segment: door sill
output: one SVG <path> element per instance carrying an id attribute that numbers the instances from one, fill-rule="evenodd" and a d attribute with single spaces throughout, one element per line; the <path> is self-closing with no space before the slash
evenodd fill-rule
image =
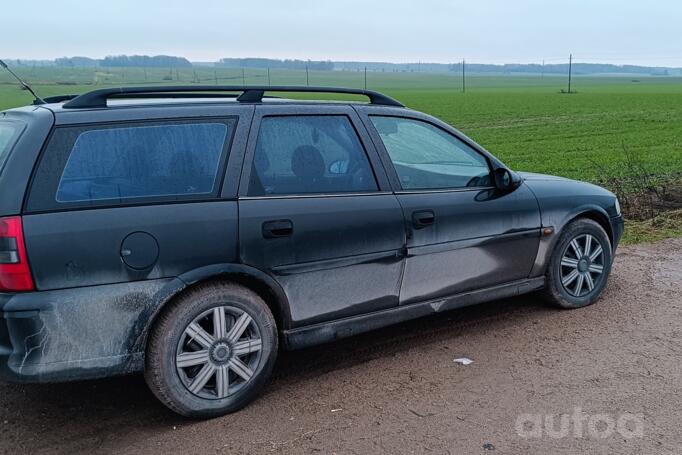
<path id="1" fill-rule="evenodd" d="M 511 297 L 542 289 L 545 284 L 545 276 L 511 282 L 487 288 L 458 294 L 451 296 L 378 311 L 370 313 L 312 325 L 289 330 L 283 332 L 285 347 L 290 350 L 303 348 L 352 336 L 409 320 L 433 314 L 493 300 Z"/>

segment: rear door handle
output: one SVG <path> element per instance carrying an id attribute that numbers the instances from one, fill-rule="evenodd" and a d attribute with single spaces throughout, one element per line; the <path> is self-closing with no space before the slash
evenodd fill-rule
<path id="1" fill-rule="evenodd" d="M 432 210 L 422 210 L 413 212 L 412 217 L 412 224 L 415 229 L 421 229 L 433 225 L 435 222 L 435 212 Z"/>
<path id="2" fill-rule="evenodd" d="M 262 233 L 263 237 L 268 239 L 286 237 L 293 235 L 293 224 L 291 220 L 276 220 L 274 221 L 268 221 L 263 223 L 262 228 Z"/>

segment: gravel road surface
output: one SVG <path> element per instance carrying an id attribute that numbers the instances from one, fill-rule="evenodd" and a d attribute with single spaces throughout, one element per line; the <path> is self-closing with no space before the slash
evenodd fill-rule
<path id="1" fill-rule="evenodd" d="M 0 385 L 0 451 L 6 453 L 294 453 L 453 453 L 682 453 L 682 238 L 654 244 L 620 248 L 607 291 L 599 303 L 582 310 L 562 311 L 547 307 L 534 295 L 499 301 L 406 323 L 329 345 L 281 355 L 273 378 L 260 399 L 237 414 L 203 422 L 185 420 L 171 413 L 155 400 L 140 377 L 51 385 Z M 456 364 L 453 360 L 462 356 L 474 360 L 468 365 Z"/>

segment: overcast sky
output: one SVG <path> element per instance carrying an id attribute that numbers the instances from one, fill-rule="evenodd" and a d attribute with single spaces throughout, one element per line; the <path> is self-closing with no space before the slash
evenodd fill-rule
<path id="1" fill-rule="evenodd" d="M 220 1 L 216 0 L 131 0 L 97 1 L 55 0 L 33 1 L 4 0 L 0 17 L 0 58 L 50 58 L 79 55 L 95 57 L 117 54 L 164 54 L 184 56 L 193 61 L 214 61 L 223 57 L 257 57 L 405 62 L 410 61 L 452 62 L 464 58 L 471 62 L 560 62 L 572 51 L 578 60 L 682 67 L 682 0 L 567 0 L 430 0 L 418 1 L 396 0 L 345 0 L 341 1 L 283 0 Z"/>

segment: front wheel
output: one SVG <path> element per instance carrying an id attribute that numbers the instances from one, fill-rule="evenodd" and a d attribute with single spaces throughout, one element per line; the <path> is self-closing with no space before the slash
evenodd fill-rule
<path id="1" fill-rule="evenodd" d="M 202 418 L 213 417 L 236 411 L 250 402 L 263 387 L 273 368 L 278 348 L 278 341 L 275 322 L 271 311 L 259 296 L 248 289 L 230 283 L 208 283 L 190 290 L 171 304 L 163 313 L 152 331 L 146 354 L 145 377 L 152 392 L 169 408 L 184 416 Z"/>
<path id="2" fill-rule="evenodd" d="M 578 219 L 565 227 L 555 247 L 548 267 L 546 288 L 544 294 L 549 302 L 560 307 L 569 309 L 587 306 L 597 301 L 606 285 L 611 268 L 612 260 L 612 253 L 610 241 L 604 229 L 595 221 L 588 219 Z"/>

